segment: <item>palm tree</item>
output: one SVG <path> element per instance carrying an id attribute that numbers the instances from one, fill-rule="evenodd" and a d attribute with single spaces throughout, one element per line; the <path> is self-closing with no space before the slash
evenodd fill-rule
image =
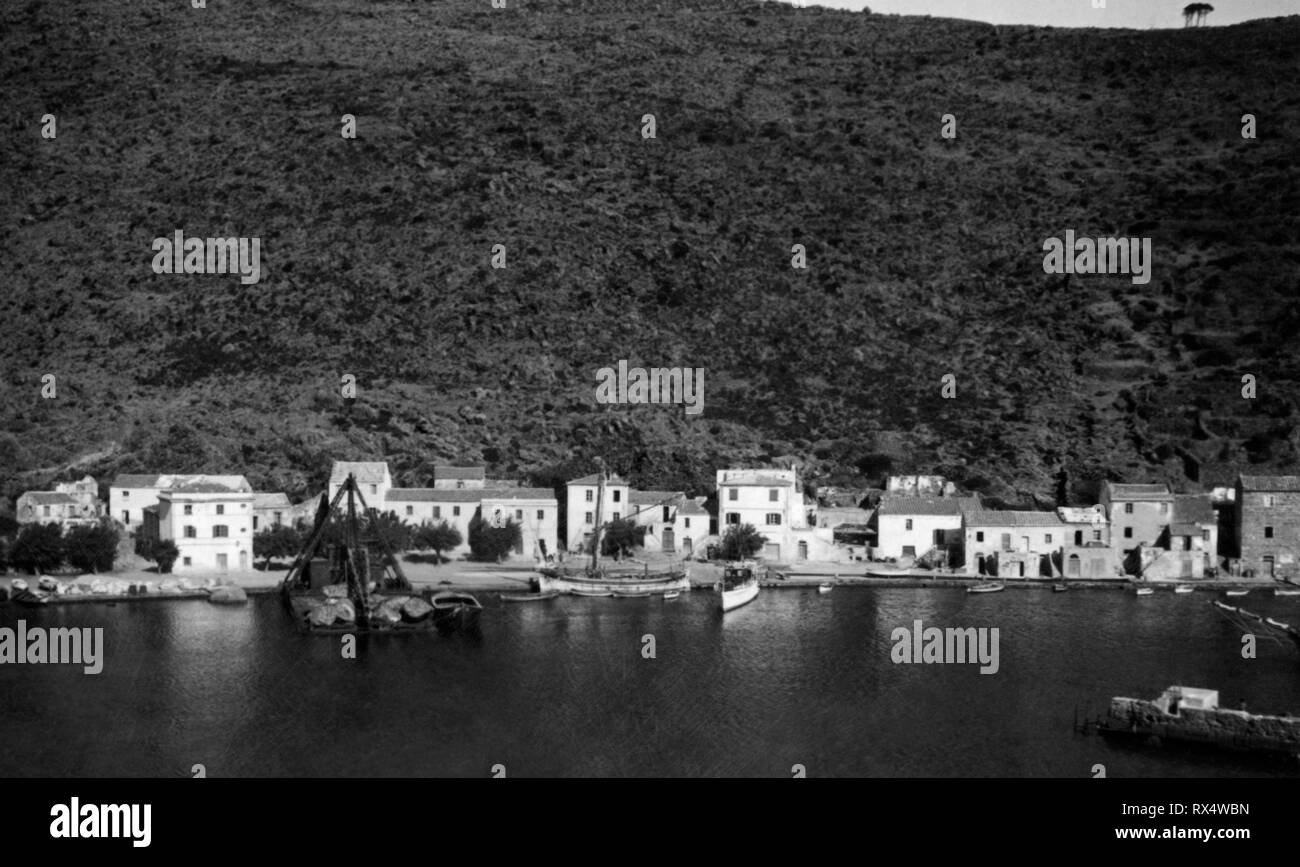
<path id="1" fill-rule="evenodd" d="M 1185 21 L 1185 27 L 1190 26 L 1194 20 L 1197 25 L 1203 25 L 1205 17 L 1214 10 L 1213 6 L 1207 3 L 1198 3 L 1188 4 L 1182 11 Z"/>
<path id="2" fill-rule="evenodd" d="M 1184 24 L 1185 28 L 1191 25 L 1192 20 L 1197 13 L 1197 8 L 1198 4 L 1193 3 L 1186 6 L 1182 11 L 1185 23 Z"/>

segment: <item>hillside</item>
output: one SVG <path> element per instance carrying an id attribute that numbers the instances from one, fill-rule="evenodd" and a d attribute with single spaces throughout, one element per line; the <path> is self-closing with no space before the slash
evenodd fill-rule
<path id="1" fill-rule="evenodd" d="M 0 208 L 6 288 L 0 300 L 0 482 L 7 497 L 62 476 L 140 471 L 246 472 L 257 487 L 318 491 L 334 458 L 387 458 L 403 484 L 423 484 L 434 461 L 488 462 L 491 474 L 544 482 L 589 469 L 597 454 L 643 487 L 709 489 L 714 465 L 796 459 L 821 480 L 854 481 L 859 472 L 940 471 L 1004 502 L 1092 501 L 1097 479 L 1171 480 L 1190 489 L 1230 480 L 1238 469 L 1296 471 L 1300 442 L 1300 329 L 1299 16 L 1222 28 L 1073 31 L 852 13 L 729 0 L 576 0 L 399 2 L 264 0 L 258 4 L 33 0 L 0 9 L 0 77 L 6 82 Z M 680 407 L 607 407 L 594 402 L 595 371 L 625 358 L 645 365 L 705 367 L 704 415 L 687 417 Z M 1118 276 L 1045 275 L 1042 242 L 1065 233 L 1150 236 L 1155 260 L 1149 286 Z M 261 282 L 244 286 L 235 275 L 155 275 L 151 242 L 180 228 L 188 235 L 261 237 Z M 338 396 L 342 373 L 358 377 L 355 406 Z M 939 138 L 942 114 L 957 116 L 958 139 Z M 794 243 L 807 245 L 808 270 L 789 267 Z M 44 113 L 57 115 L 57 140 L 39 137 Z M 1240 137 L 1244 113 L 1258 117 L 1258 140 Z M 356 115 L 357 140 L 339 136 L 341 115 Z M 507 246 L 507 269 L 489 268 L 493 244 Z M 1241 398 L 1244 373 L 1258 377 L 1258 399 Z M 41 399 L 44 373 L 57 375 L 58 397 Z M 956 375 L 957 398 L 939 397 L 943 374 Z M 642 115 L 655 115 L 657 138 L 641 138 Z"/>

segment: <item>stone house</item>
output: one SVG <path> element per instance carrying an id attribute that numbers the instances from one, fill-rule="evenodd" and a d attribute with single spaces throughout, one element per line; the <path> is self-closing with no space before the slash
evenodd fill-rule
<path id="1" fill-rule="evenodd" d="M 461 467 L 443 466 L 439 465 L 434 467 L 432 487 L 436 489 L 483 489 L 486 483 L 484 466 Z"/>
<path id="2" fill-rule="evenodd" d="M 594 474 L 566 482 L 566 530 L 565 549 L 570 553 L 583 553 L 594 536 L 597 509 L 596 498 L 599 487 L 599 475 Z M 630 487 L 626 481 L 614 473 L 606 479 L 604 491 L 604 502 L 600 510 L 602 523 L 608 523 L 628 516 L 633 512 L 630 500 Z"/>
<path id="3" fill-rule="evenodd" d="M 53 491 L 37 491 L 25 492 L 16 499 L 15 517 L 20 524 L 33 523 L 58 523 L 66 529 L 71 526 L 95 524 L 105 513 L 105 506 L 98 496 L 98 486 L 94 478 L 87 475 L 79 481 L 55 484 Z"/>
<path id="4" fill-rule="evenodd" d="M 178 486 L 207 483 L 252 494 L 252 489 L 245 477 L 240 475 L 174 474 L 121 474 L 110 484 L 109 513 L 112 518 L 123 525 L 130 535 L 134 535 L 143 524 L 145 507 L 159 505 L 161 493 Z"/>
<path id="5" fill-rule="evenodd" d="M 967 573 L 1019 578 L 1049 577 L 1053 575 L 1053 558 L 1067 539 L 1068 526 L 1056 512 L 1001 510 L 984 510 L 966 513 L 964 525 L 965 561 Z"/>
<path id="6" fill-rule="evenodd" d="M 962 527 L 966 513 L 981 511 L 979 497 L 922 497 L 886 494 L 882 497 L 876 512 L 877 545 L 872 554 L 877 559 L 923 556 L 935 549 L 944 556 L 950 566 L 963 564 L 964 531 Z"/>
<path id="7" fill-rule="evenodd" d="M 287 495 L 282 492 L 254 492 L 252 527 L 254 533 L 275 525 L 293 525 L 293 515 L 292 506 Z"/>
<path id="8" fill-rule="evenodd" d="M 354 475 L 365 505 L 383 511 L 388 491 L 393 487 L 392 477 L 387 462 L 368 462 L 334 461 L 328 487 L 328 495 L 331 502 L 345 483 L 349 474 Z M 339 508 L 346 511 L 346 497 L 340 501 Z M 356 508 L 360 509 L 362 504 L 356 502 Z"/>
<path id="9" fill-rule="evenodd" d="M 1236 533 L 1242 568 L 1262 577 L 1300 579 L 1300 476 L 1240 475 L 1236 483 Z"/>

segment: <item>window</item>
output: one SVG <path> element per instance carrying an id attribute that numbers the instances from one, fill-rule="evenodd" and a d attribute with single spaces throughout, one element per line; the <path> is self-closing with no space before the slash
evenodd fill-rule
<path id="1" fill-rule="evenodd" d="M 1094 541 L 1101 541 L 1102 535 L 1101 530 L 1093 530 L 1092 537 Z"/>
<path id="2" fill-rule="evenodd" d="M 1265 495 L 1263 505 L 1266 507 L 1273 507 L 1275 504 L 1275 499 L 1273 495 Z"/>
<path id="3" fill-rule="evenodd" d="M 779 502 L 779 489 L 769 489 L 769 502 Z"/>
<path id="4" fill-rule="evenodd" d="M 594 492 L 590 489 L 585 490 L 585 502 L 593 502 L 594 498 Z"/>
<path id="5" fill-rule="evenodd" d="M 1272 526 L 1265 526 L 1264 531 L 1264 537 L 1269 539 L 1273 538 L 1274 534 Z"/>
<path id="6" fill-rule="evenodd" d="M 621 513 L 617 511 L 613 512 L 612 521 L 619 521 L 621 518 Z"/>
<path id="7" fill-rule="evenodd" d="M 371 495 L 377 495 L 377 484 L 372 484 L 369 486 Z"/>
<path id="8" fill-rule="evenodd" d="M 726 518 L 726 523 L 730 525 L 740 523 L 740 517 L 739 513 L 733 513 L 727 513 Z"/>
<path id="9" fill-rule="evenodd" d="M 1133 503 L 1126 503 L 1124 506 L 1124 510 L 1125 514 L 1133 514 Z"/>
<path id="10" fill-rule="evenodd" d="M 913 519 L 905 519 L 905 530 L 910 531 L 913 529 Z"/>
<path id="11" fill-rule="evenodd" d="M 216 515 L 224 515 L 224 504 L 216 504 Z"/>
<path id="12" fill-rule="evenodd" d="M 462 489 L 466 486 L 463 480 L 457 480 L 456 487 L 458 489 Z"/>
<path id="13" fill-rule="evenodd" d="M 515 511 L 515 517 L 517 521 L 523 521 L 523 511 L 520 509 Z"/>
<path id="14" fill-rule="evenodd" d="M 1049 534 L 1045 534 L 1045 544 L 1051 544 L 1053 540 L 1052 534 L 1048 533 Z"/>
<path id="15" fill-rule="evenodd" d="M 1204 529 L 1202 532 L 1202 539 L 1207 542 L 1210 541 L 1210 530 Z"/>
<path id="16" fill-rule="evenodd" d="M 405 513 L 408 517 L 413 515 L 413 506 L 407 505 L 405 508 Z"/>
<path id="17" fill-rule="evenodd" d="M 738 498 L 738 489 L 734 488 L 730 488 L 728 491 L 728 501 L 736 501 Z"/>
<path id="18" fill-rule="evenodd" d="M 545 516 L 544 514 L 544 510 L 538 509 L 536 513 L 536 517 L 539 522 L 544 520 Z"/>
<path id="19" fill-rule="evenodd" d="M 197 538 L 196 528 L 191 525 L 185 525 L 183 528 L 183 534 L 184 538 Z"/>
<path id="20" fill-rule="evenodd" d="M 224 538 L 228 537 L 228 526 L 224 525 L 214 525 L 213 530 L 213 538 Z"/>
<path id="21" fill-rule="evenodd" d="M 669 506 L 662 506 L 662 522 L 667 523 L 671 521 L 671 510 Z"/>
<path id="22" fill-rule="evenodd" d="M 613 497 L 613 502 L 620 502 L 621 495 L 621 491 L 616 489 L 612 491 Z"/>
<path id="23" fill-rule="evenodd" d="M 432 517 L 435 519 L 441 519 L 441 506 L 434 506 L 432 509 Z"/>
<path id="24" fill-rule="evenodd" d="M 767 513 L 765 521 L 766 525 L 781 525 L 781 517 L 780 513 Z"/>
<path id="25" fill-rule="evenodd" d="M 453 516 L 460 516 L 461 512 L 461 506 L 453 506 Z"/>
<path id="26" fill-rule="evenodd" d="M 183 515 L 193 515 L 193 506 L 190 504 L 185 504 L 183 507 Z"/>
<path id="27" fill-rule="evenodd" d="M 1011 534 L 1007 533 L 1003 533 L 1001 536 L 1001 546 L 1003 551 L 1011 551 Z"/>
<path id="28" fill-rule="evenodd" d="M 129 491 L 124 490 L 121 493 L 122 498 L 129 498 Z"/>
<path id="29" fill-rule="evenodd" d="M 130 516 L 129 511 L 124 510 L 122 513 L 122 520 L 123 524 L 128 525 L 130 524 Z"/>
<path id="30" fill-rule="evenodd" d="M 188 567 L 192 565 L 191 557 L 183 557 L 182 560 L 184 566 Z"/>
<path id="31" fill-rule="evenodd" d="M 594 523 L 594 517 L 592 512 L 588 511 L 585 514 L 584 524 L 591 525 Z"/>
<path id="32" fill-rule="evenodd" d="M 257 531 L 258 527 L 258 516 L 254 516 L 252 520 L 253 531 Z"/>
<path id="33" fill-rule="evenodd" d="M 273 522 L 276 526 L 282 524 L 282 512 L 278 511 L 273 512 Z"/>
<path id="34" fill-rule="evenodd" d="M 690 518 L 688 517 L 684 519 L 684 528 L 686 529 L 690 529 Z"/>
<path id="35" fill-rule="evenodd" d="M 51 509 L 49 505 L 45 505 L 43 508 L 43 515 L 48 517 L 51 513 Z"/>
<path id="36" fill-rule="evenodd" d="M 1169 505 L 1168 503 L 1160 503 L 1160 514 L 1164 515 L 1168 513 Z"/>
<path id="37" fill-rule="evenodd" d="M 976 531 L 976 542 L 984 542 L 984 531 Z"/>
<path id="38" fill-rule="evenodd" d="M 1123 535 L 1127 539 L 1132 538 L 1133 534 L 1133 527 L 1125 527 Z"/>

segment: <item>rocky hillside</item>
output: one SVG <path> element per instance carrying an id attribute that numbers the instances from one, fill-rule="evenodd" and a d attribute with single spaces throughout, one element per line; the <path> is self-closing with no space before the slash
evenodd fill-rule
<path id="1" fill-rule="evenodd" d="M 0 210 L 6 289 L 0 295 L 0 480 L 7 495 L 72 474 L 135 471 L 244 471 L 260 487 L 318 490 L 333 458 L 388 458 L 405 484 L 423 483 L 433 462 L 485 461 L 493 474 L 542 482 L 588 469 L 597 454 L 643 487 L 708 489 L 715 464 L 796 460 L 821 479 L 849 485 L 888 470 L 944 473 L 1004 502 L 1091 501 L 1099 477 L 1174 481 L 1191 489 L 1228 480 L 1238 469 L 1296 471 L 1300 391 L 1300 172 L 1300 16 L 1222 28 L 1072 31 L 854 13 L 736 0 L 510 0 L 503 11 L 484 1 L 262 0 L 259 4 L 33 0 L 0 9 L 0 77 L 5 81 Z M 594 401 L 597 368 L 632 363 L 705 368 L 704 414 L 664 406 L 608 407 Z M 1153 279 L 1044 274 L 1042 243 L 1065 232 L 1152 238 Z M 243 286 L 235 275 L 155 275 L 151 242 L 180 228 L 190 235 L 260 237 L 262 280 Z M 342 374 L 358 378 L 354 404 L 338 394 Z M 808 269 L 791 269 L 791 245 L 806 245 Z M 941 115 L 956 116 L 957 139 L 940 138 Z M 342 115 L 356 116 L 356 140 L 340 137 Z M 56 115 L 57 139 L 40 137 L 44 114 Z M 1244 113 L 1256 115 L 1258 138 L 1242 139 Z M 57 397 L 41 398 L 42 375 L 55 374 Z M 493 245 L 505 245 L 507 268 L 490 268 Z M 1256 376 L 1258 397 L 1242 398 L 1242 375 Z M 941 398 L 941 377 L 952 373 L 957 397 Z M 643 115 L 654 114 L 656 138 L 642 138 Z"/>

